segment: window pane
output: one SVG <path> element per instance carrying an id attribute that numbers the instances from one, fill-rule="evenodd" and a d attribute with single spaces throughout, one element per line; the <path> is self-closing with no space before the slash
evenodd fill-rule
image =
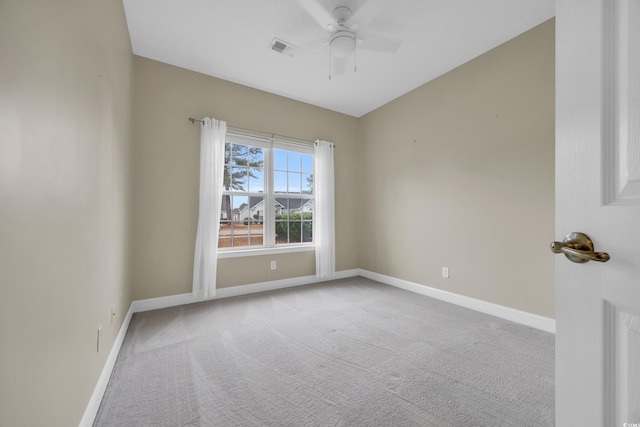
<path id="1" fill-rule="evenodd" d="M 285 172 L 275 172 L 275 180 L 274 191 L 277 193 L 286 193 L 287 191 L 287 173 Z"/>
<path id="2" fill-rule="evenodd" d="M 218 248 L 225 248 L 232 247 L 231 242 L 231 236 L 232 230 L 230 221 L 221 221 L 220 226 L 218 244 Z"/>
<path id="3" fill-rule="evenodd" d="M 262 148 L 256 147 L 250 147 L 249 154 L 250 162 L 249 166 L 262 168 L 264 164 L 264 153 Z"/>
<path id="4" fill-rule="evenodd" d="M 300 194 L 301 190 L 301 174 L 297 173 L 289 172 L 288 175 L 288 191 L 289 193 Z"/>
<path id="5" fill-rule="evenodd" d="M 264 192 L 264 174 L 262 169 L 254 168 L 249 168 L 249 190 L 247 191 L 254 192 Z"/>
<path id="6" fill-rule="evenodd" d="M 304 215 L 303 216 L 303 220 L 312 220 L 313 218 L 314 200 L 310 199 L 308 199 L 303 201 L 302 211 Z"/>
<path id="7" fill-rule="evenodd" d="M 276 244 L 293 244 L 313 241 L 313 200 L 301 198 L 288 198 L 282 197 L 276 199 L 276 206 L 280 208 L 280 213 L 276 215 Z"/>
<path id="8" fill-rule="evenodd" d="M 312 236 L 313 228 L 312 221 L 304 221 L 302 222 L 303 242 L 312 242 L 313 240 Z M 307 215 L 309 214 L 305 214 L 305 216 Z"/>
<path id="9" fill-rule="evenodd" d="M 263 246 L 263 235 L 264 197 L 256 197 L 223 195 L 221 218 L 222 217 L 219 233 L 218 247 L 222 248 L 252 246 Z"/>
<path id="10" fill-rule="evenodd" d="M 248 157 L 249 147 L 244 145 L 240 145 L 232 144 L 232 164 L 246 166 L 248 163 Z"/>
<path id="11" fill-rule="evenodd" d="M 284 244 L 288 243 L 288 222 L 286 221 L 279 221 L 277 220 L 275 224 L 276 236 L 276 244 Z"/>
<path id="12" fill-rule="evenodd" d="M 237 247 L 248 246 L 248 234 L 245 226 L 244 226 L 242 221 L 234 221 L 232 224 L 232 247 Z"/>
<path id="13" fill-rule="evenodd" d="M 289 243 L 298 243 L 302 242 L 301 233 L 301 221 L 290 221 L 289 224 Z"/>
<path id="14" fill-rule="evenodd" d="M 225 143 L 225 151 L 224 162 L 225 164 L 229 164 L 231 163 L 232 151 L 232 144 L 228 143 Z"/>
<path id="15" fill-rule="evenodd" d="M 313 171 L 313 156 L 311 155 L 303 154 L 302 157 L 302 172 L 308 173 L 312 173 Z"/>
<path id="16" fill-rule="evenodd" d="M 253 220 L 264 220 L 264 209 L 265 207 L 264 198 L 260 197 L 250 197 L 250 211 L 248 217 Z"/>
<path id="17" fill-rule="evenodd" d="M 289 199 L 289 209 L 290 219 L 298 219 L 299 221 L 300 217 L 296 218 L 291 217 L 291 214 L 300 213 L 301 207 L 303 202 L 302 199 Z"/>
<path id="18" fill-rule="evenodd" d="M 276 215 L 275 220 L 276 244 L 288 244 L 288 216 L 289 202 L 287 198 L 276 198 Z"/>
<path id="19" fill-rule="evenodd" d="M 232 204 L 233 208 L 232 215 L 232 219 L 235 221 L 242 220 L 249 214 L 248 201 L 249 198 L 246 196 L 232 196 Z"/>
<path id="20" fill-rule="evenodd" d="M 231 166 L 227 165 L 224 166 L 223 179 L 223 190 L 230 190 L 231 188 Z"/>
<path id="21" fill-rule="evenodd" d="M 231 189 L 237 191 L 247 191 L 248 186 L 247 181 L 248 169 L 243 167 L 232 167 L 231 184 Z"/>
<path id="22" fill-rule="evenodd" d="M 280 213 L 284 214 L 288 213 L 288 210 L 289 202 L 287 198 L 276 198 L 276 209 L 280 208 Z"/>
<path id="23" fill-rule="evenodd" d="M 280 198 L 276 198 L 275 205 L 275 211 L 276 215 L 279 215 L 283 213 L 285 208 L 283 204 L 281 202 L 282 199 Z M 276 219 L 278 219 L 277 217 Z"/>
<path id="24" fill-rule="evenodd" d="M 259 220 L 254 220 L 250 222 L 249 227 L 250 246 L 262 246 L 264 243 L 263 221 Z"/>
<path id="25" fill-rule="evenodd" d="M 274 150 L 274 169 L 283 171 L 287 170 L 287 152 L 282 150 Z"/>
<path id="26" fill-rule="evenodd" d="M 305 194 L 313 194 L 313 175 L 311 174 L 303 174 L 302 177 L 302 193 Z"/>
<path id="27" fill-rule="evenodd" d="M 227 220 L 231 220 L 231 196 L 227 195 L 223 195 L 222 198 L 221 209 L 221 213 L 220 217 L 221 221 Z"/>
<path id="28" fill-rule="evenodd" d="M 291 171 L 300 172 L 301 170 L 301 154 L 296 152 L 288 152 L 288 170 Z"/>

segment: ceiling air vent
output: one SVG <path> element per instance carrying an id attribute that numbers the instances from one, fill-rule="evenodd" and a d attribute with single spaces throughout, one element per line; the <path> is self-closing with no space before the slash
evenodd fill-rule
<path id="1" fill-rule="evenodd" d="M 276 38 L 273 38 L 272 42 L 271 40 L 270 48 L 275 51 L 289 56 L 292 56 L 292 52 L 294 48 L 292 45 L 284 41 L 280 40 Z"/>

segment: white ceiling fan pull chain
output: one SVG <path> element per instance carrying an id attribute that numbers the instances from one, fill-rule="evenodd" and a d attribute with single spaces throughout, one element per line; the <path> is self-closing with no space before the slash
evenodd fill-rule
<path id="1" fill-rule="evenodd" d="M 354 46 L 354 73 L 357 72 L 357 43 L 355 43 Z"/>

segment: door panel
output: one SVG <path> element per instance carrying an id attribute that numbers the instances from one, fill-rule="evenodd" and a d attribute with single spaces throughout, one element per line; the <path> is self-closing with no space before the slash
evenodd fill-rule
<path id="1" fill-rule="evenodd" d="M 605 124 L 608 137 L 612 142 L 603 148 L 611 152 L 604 158 L 610 162 L 605 165 L 614 185 L 609 190 L 605 200 L 609 203 L 640 203 L 640 72 L 640 4 L 639 0 L 617 0 L 612 3 L 611 12 L 606 17 L 605 64 L 605 82 L 612 82 L 613 87 L 604 94 L 612 99 L 612 108 L 607 108 L 608 120 Z"/>
<path id="2" fill-rule="evenodd" d="M 608 252 L 612 259 L 605 263 L 574 264 L 561 255 L 556 260 L 556 292 L 557 302 L 556 325 L 556 394 L 558 426 L 622 426 L 626 423 L 640 423 L 640 0 L 558 0 L 556 7 L 556 238 L 560 239 L 570 232 L 584 232 L 593 239 L 596 251 Z"/>
<path id="3" fill-rule="evenodd" d="M 614 313 L 615 347 L 618 351 L 615 352 L 614 370 L 614 396 L 640 396 L 640 313 L 632 309 L 620 306 L 610 306 Z M 614 399 L 616 418 L 615 425 L 623 425 L 631 420 L 640 420 L 640 399 Z"/>

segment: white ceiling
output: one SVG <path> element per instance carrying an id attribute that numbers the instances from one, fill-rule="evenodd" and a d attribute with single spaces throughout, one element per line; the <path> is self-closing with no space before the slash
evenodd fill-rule
<path id="1" fill-rule="evenodd" d="M 499 45 L 554 16 L 556 0 L 123 0 L 134 54 L 354 116 L 359 117 Z M 275 52 L 269 47 L 274 36 L 296 46 L 328 37 L 329 14 L 336 6 L 349 6 L 353 11 L 351 22 L 358 22 L 357 35 L 367 41 L 367 34 L 400 42 L 399 48 L 393 53 L 383 53 L 357 49 L 357 71 L 353 72 L 353 58 L 345 72 L 329 80 L 329 48 L 325 44 L 298 52 L 292 57 Z"/>

